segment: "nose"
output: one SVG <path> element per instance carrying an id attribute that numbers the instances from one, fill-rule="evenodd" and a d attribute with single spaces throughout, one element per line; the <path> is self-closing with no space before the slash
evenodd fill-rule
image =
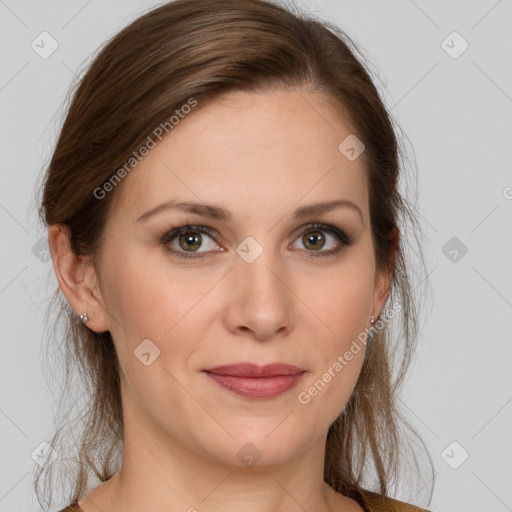
<path id="1" fill-rule="evenodd" d="M 230 331 L 246 335 L 249 331 L 253 338 L 262 341 L 284 336 L 291 331 L 294 320 L 293 314 L 296 306 L 296 299 L 290 288 L 290 274 L 280 262 L 275 258 L 270 250 L 263 251 L 255 260 L 249 263 L 238 255 L 233 263 L 234 267 L 229 273 L 224 284 L 227 296 L 226 307 L 226 321 Z"/>

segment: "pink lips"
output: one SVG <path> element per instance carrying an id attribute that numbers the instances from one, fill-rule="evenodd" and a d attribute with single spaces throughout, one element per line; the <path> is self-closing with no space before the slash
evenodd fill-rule
<path id="1" fill-rule="evenodd" d="M 296 386 L 306 371 L 295 366 L 282 363 L 271 364 L 262 367 L 248 363 L 240 363 L 242 364 L 226 365 L 205 370 L 206 374 L 224 388 L 229 390 L 239 395 L 250 398 L 273 398 Z"/>

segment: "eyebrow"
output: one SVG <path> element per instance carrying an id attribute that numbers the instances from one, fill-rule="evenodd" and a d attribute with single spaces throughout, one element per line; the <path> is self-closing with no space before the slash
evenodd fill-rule
<path id="1" fill-rule="evenodd" d="M 160 204 L 153 208 L 147 211 L 138 218 L 137 222 L 145 220 L 161 212 L 172 209 L 208 217 L 228 223 L 233 221 L 234 216 L 231 212 L 218 206 L 186 201 L 182 202 L 171 200 Z M 361 210 L 356 204 L 351 201 L 343 199 L 311 204 L 297 208 L 293 213 L 293 218 L 300 219 L 315 215 L 320 215 L 342 207 L 348 207 L 356 211 L 364 225 L 363 215 Z"/>

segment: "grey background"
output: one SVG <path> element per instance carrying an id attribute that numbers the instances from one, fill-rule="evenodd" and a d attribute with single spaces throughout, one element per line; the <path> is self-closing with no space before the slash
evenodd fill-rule
<path id="1" fill-rule="evenodd" d="M 510 370 L 512 350 L 512 177 L 511 166 L 512 126 L 512 1 L 368 1 L 304 0 L 298 4 L 345 29 L 362 48 L 386 85 L 385 101 L 413 145 L 418 172 L 419 213 L 426 240 L 427 269 L 418 269 L 431 284 L 434 296 L 422 313 L 422 333 L 418 352 L 403 393 L 411 423 L 418 429 L 435 460 L 436 485 L 430 509 L 439 512 L 512 511 L 512 379 Z M 40 172 L 49 159 L 60 124 L 62 105 L 70 85 L 93 50 L 157 1 L 30 1 L 0 0 L 1 67 L 0 88 L 2 157 L 0 199 L 0 231 L 2 250 L 0 273 L 1 342 L 0 375 L 0 512 L 38 510 L 31 483 L 35 464 L 30 454 L 53 433 L 51 415 L 55 400 L 43 375 L 41 353 L 46 302 L 56 283 L 45 249 L 32 250 L 44 235 L 34 207 L 34 189 Z M 51 56 L 43 60 L 30 46 L 43 30 L 49 32 L 59 45 Z M 470 44 L 458 58 L 452 58 L 441 44 L 455 30 Z M 396 497 L 424 505 L 425 489 L 415 494 Z M 452 53 L 462 46 L 452 35 L 446 40 Z M 456 469 L 452 468 L 460 462 L 464 449 L 470 456 Z"/>

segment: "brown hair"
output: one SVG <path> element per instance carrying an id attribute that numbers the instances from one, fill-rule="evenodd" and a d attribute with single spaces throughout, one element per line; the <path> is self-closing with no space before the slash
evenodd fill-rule
<path id="1" fill-rule="evenodd" d="M 398 484 L 406 433 L 403 426 L 418 436 L 400 413 L 397 393 L 413 356 L 418 331 L 417 308 L 413 295 L 403 237 L 399 241 L 395 259 L 391 259 L 393 230 L 411 221 L 417 241 L 419 228 L 412 209 L 399 191 L 399 171 L 403 165 L 403 155 L 389 113 L 363 64 L 359 49 L 339 27 L 266 0 L 179 0 L 155 8 L 134 21 L 106 43 L 76 86 L 51 160 L 45 174 L 40 210 L 41 220 L 47 225 L 60 224 L 69 231 L 70 245 L 76 254 L 89 256 L 94 265 L 98 263 L 106 220 L 123 183 L 99 200 L 94 193 L 142 146 L 152 132 L 192 97 L 201 105 L 223 93 L 238 90 L 259 92 L 275 88 L 291 89 L 300 86 L 322 93 L 340 112 L 346 112 L 358 137 L 364 142 L 368 176 L 370 217 L 377 269 L 391 272 L 391 289 L 384 313 L 391 303 L 400 304 L 400 331 L 392 344 L 387 327 L 377 330 L 367 348 L 364 363 L 355 389 L 342 413 L 328 430 L 323 480 L 338 492 L 352 498 L 366 486 L 388 496 L 391 484 Z M 87 491 L 91 469 L 101 481 L 108 480 L 119 467 L 123 438 L 121 379 L 116 352 L 110 333 L 96 333 L 84 326 L 57 288 L 52 304 L 60 307 L 55 323 L 64 320 L 65 386 L 60 400 L 65 398 L 75 375 L 84 387 L 81 412 L 76 419 L 83 430 L 77 430 L 66 408 L 62 419 L 70 430 L 80 432 L 77 452 L 70 453 L 63 442 L 57 449 L 58 430 L 51 443 L 60 455 L 60 462 L 38 470 L 35 482 L 38 500 L 51 504 L 51 475 L 60 467 L 60 477 L 69 478 L 73 488 L 70 500 L 79 499 Z M 50 491 L 48 501 L 38 487 L 44 473 Z M 401 364 L 394 369 L 393 356 Z"/>

